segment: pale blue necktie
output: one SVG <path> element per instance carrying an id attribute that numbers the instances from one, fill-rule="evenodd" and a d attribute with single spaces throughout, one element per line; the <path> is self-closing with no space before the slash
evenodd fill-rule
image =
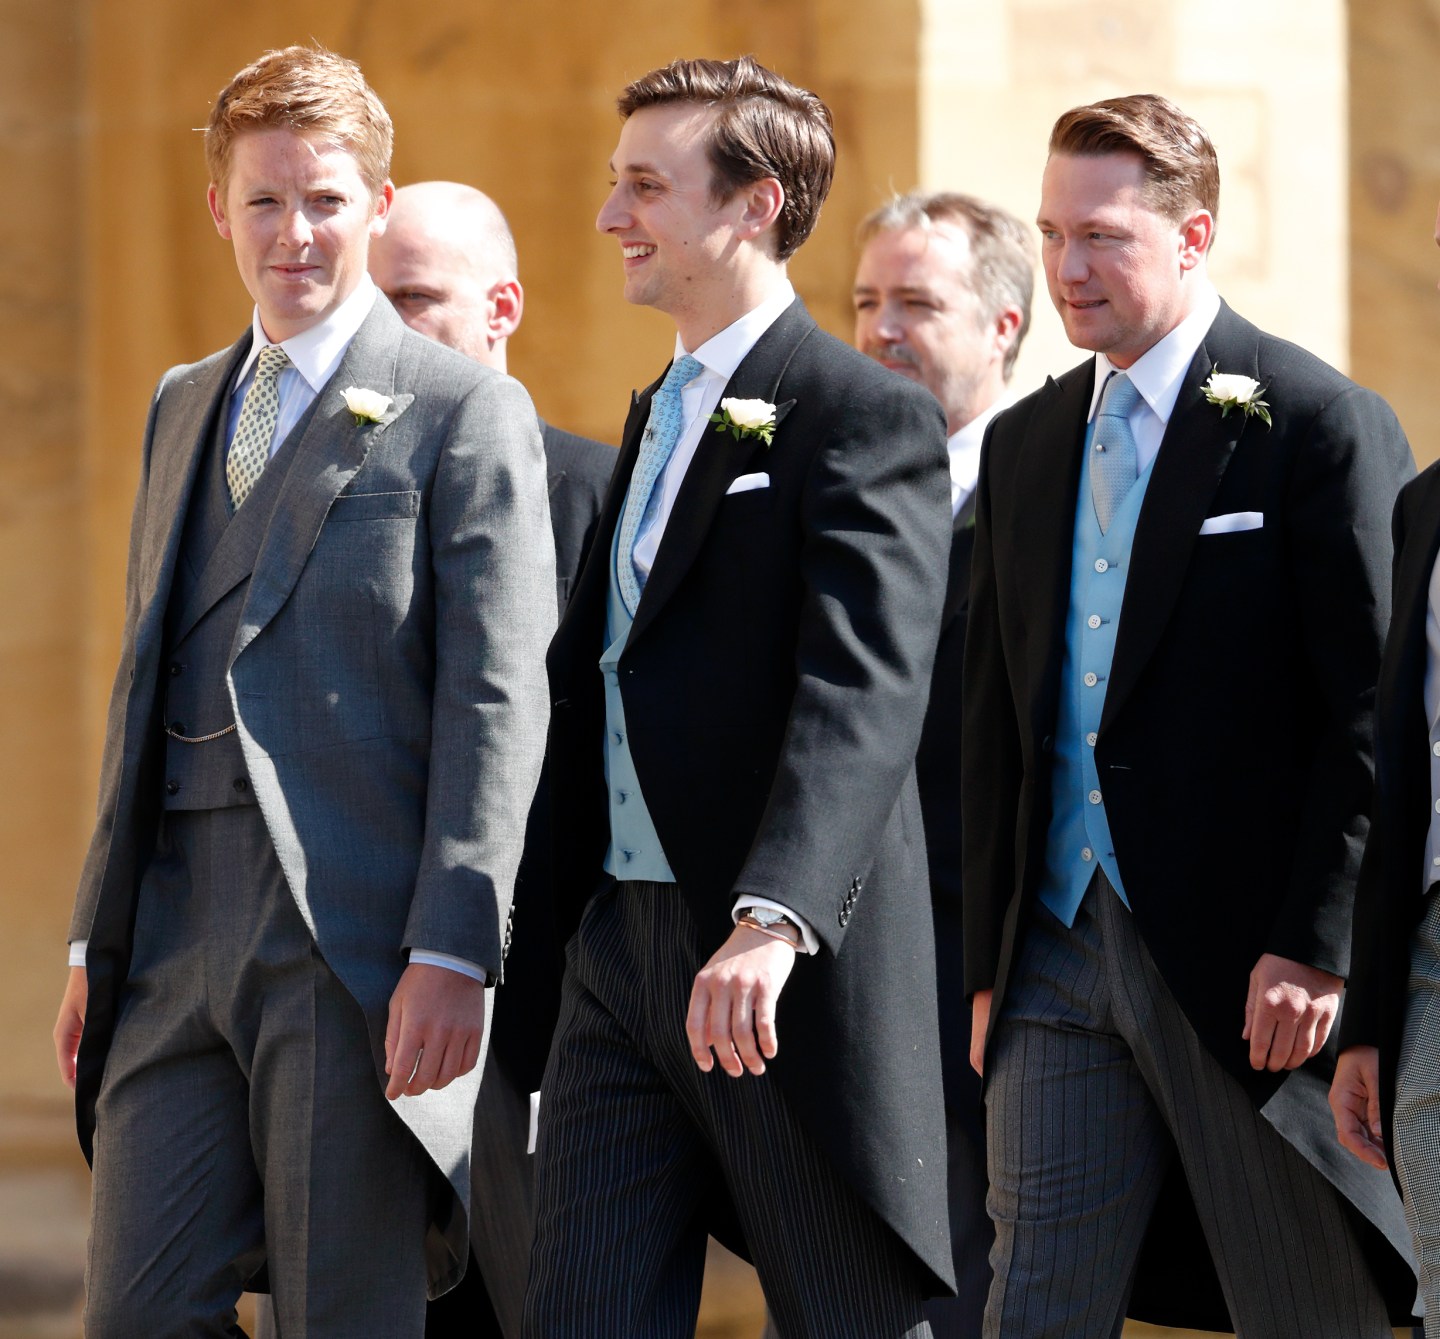
<path id="1" fill-rule="evenodd" d="M 645 521 L 657 500 L 655 486 L 678 442 L 684 425 L 681 395 L 684 386 L 705 369 L 693 356 L 685 355 L 673 362 L 660 387 L 652 398 L 649 417 L 625 501 L 617 544 L 617 564 L 621 594 L 632 618 L 638 606 L 644 581 L 634 564 L 634 548 Z"/>
<path id="2" fill-rule="evenodd" d="M 1095 423 L 1090 469 L 1093 505 L 1102 534 L 1106 533 L 1117 510 L 1136 480 L 1138 472 L 1138 452 L 1128 417 L 1139 399 L 1138 390 L 1128 376 L 1122 372 L 1112 375 L 1104 389 Z"/>

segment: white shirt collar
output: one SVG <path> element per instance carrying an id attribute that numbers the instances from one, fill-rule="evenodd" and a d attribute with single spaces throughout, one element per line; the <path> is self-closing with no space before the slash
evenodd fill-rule
<path id="1" fill-rule="evenodd" d="M 709 372 L 728 382 L 740 364 L 765 332 L 795 300 L 795 291 L 788 278 L 782 276 L 774 292 L 756 307 L 700 345 L 692 354 Z M 677 333 L 674 357 L 678 359 L 687 353 Z"/>
<path id="2" fill-rule="evenodd" d="M 318 393 L 333 375 L 349 345 L 373 307 L 378 290 L 368 274 L 363 274 L 355 290 L 334 309 L 323 321 L 290 339 L 280 342 L 290 361 L 314 393 Z M 232 385 L 237 386 L 243 382 L 260 351 L 270 343 L 263 329 L 257 305 L 252 315 L 252 345 Z"/>
<path id="3" fill-rule="evenodd" d="M 952 515 L 958 514 L 960 508 L 976 486 L 983 438 L 989 423 L 996 415 L 1013 403 L 1013 398 L 1007 391 L 949 438 L 947 443 L 950 463 Z"/>
<path id="4" fill-rule="evenodd" d="M 1128 369 L 1116 369 L 1103 352 L 1095 355 L 1095 380 L 1087 422 L 1094 418 L 1103 389 L 1112 371 L 1125 370 L 1146 403 L 1163 425 L 1168 424 L 1185 376 L 1220 308 L 1220 298 L 1217 290 L 1206 281 L 1197 299 L 1194 310 L 1178 325 L 1148 350 Z"/>

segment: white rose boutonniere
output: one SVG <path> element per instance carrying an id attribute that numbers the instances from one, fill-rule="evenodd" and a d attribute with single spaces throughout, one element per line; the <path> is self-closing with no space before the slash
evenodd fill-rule
<path id="1" fill-rule="evenodd" d="M 1272 424 L 1269 406 L 1261 397 L 1267 389 L 1254 379 L 1240 374 L 1222 374 L 1216 367 L 1203 388 L 1203 394 L 1209 403 L 1220 406 L 1223 418 L 1233 409 L 1238 409 L 1247 418 L 1255 415 L 1269 428 Z"/>
<path id="2" fill-rule="evenodd" d="M 357 425 L 379 423 L 392 404 L 392 398 L 375 391 L 351 386 L 341 392 L 347 408 L 354 417 Z"/>
<path id="3" fill-rule="evenodd" d="M 757 399 L 725 398 L 720 403 L 720 411 L 710 416 L 710 422 L 715 424 L 723 431 L 729 431 L 736 440 L 749 437 L 757 438 L 769 447 L 772 443 L 776 419 L 776 405 Z"/>

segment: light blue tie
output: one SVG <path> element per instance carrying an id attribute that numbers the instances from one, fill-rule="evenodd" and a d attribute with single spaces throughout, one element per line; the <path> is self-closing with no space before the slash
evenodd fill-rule
<path id="1" fill-rule="evenodd" d="M 684 424 L 681 396 L 682 388 L 705 369 L 695 357 L 686 355 L 673 362 L 660 387 L 652 398 L 649 417 L 623 509 L 617 546 L 617 565 L 622 598 L 632 618 L 639 604 L 645 578 L 637 571 L 634 561 L 635 544 L 655 501 L 655 485 L 678 443 Z"/>
<path id="2" fill-rule="evenodd" d="M 1102 534 L 1106 533 L 1116 511 L 1135 482 L 1138 474 L 1138 452 L 1128 417 L 1139 399 L 1138 390 L 1128 376 L 1122 372 L 1112 375 L 1104 388 L 1092 438 L 1092 453 L 1090 468 L 1093 504 Z"/>

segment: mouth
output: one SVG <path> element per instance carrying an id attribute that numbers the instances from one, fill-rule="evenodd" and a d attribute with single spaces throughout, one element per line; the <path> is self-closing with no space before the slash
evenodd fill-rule
<path id="1" fill-rule="evenodd" d="M 622 244 L 622 256 L 626 261 L 642 259 L 654 253 L 658 248 L 653 244 L 635 243 Z"/>
<path id="2" fill-rule="evenodd" d="M 271 271 L 283 279 L 301 279 L 317 274 L 319 266 L 300 264 L 278 264 L 270 267 Z"/>
<path id="3" fill-rule="evenodd" d="M 1066 306 L 1075 311 L 1084 311 L 1093 310 L 1106 305 L 1106 300 L 1102 299 L 1083 300 L 1077 299 L 1066 299 Z"/>

